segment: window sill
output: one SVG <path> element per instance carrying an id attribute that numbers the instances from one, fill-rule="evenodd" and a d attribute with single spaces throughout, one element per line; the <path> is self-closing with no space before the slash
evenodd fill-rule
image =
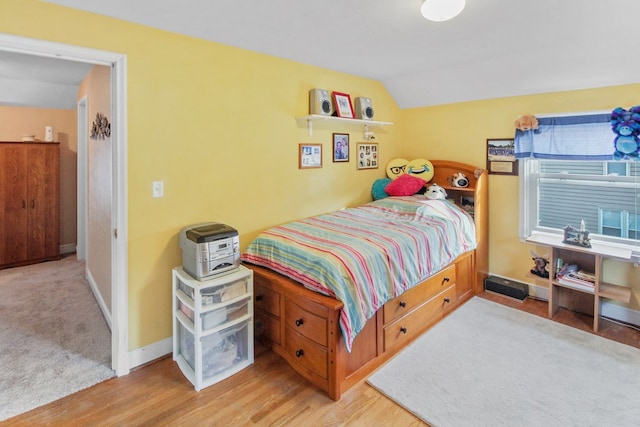
<path id="1" fill-rule="evenodd" d="M 638 248 L 629 246 L 602 242 L 592 239 L 591 242 L 591 248 L 587 248 L 575 245 L 566 244 L 562 242 L 563 236 L 550 233 L 534 232 L 524 240 L 528 243 L 536 244 L 561 248 L 570 249 L 574 251 L 601 255 L 610 258 L 614 258 L 630 262 L 638 262 L 640 254 L 637 252 Z"/>

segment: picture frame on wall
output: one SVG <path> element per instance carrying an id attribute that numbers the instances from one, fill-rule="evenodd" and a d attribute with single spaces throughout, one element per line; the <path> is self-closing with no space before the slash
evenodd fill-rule
<path id="1" fill-rule="evenodd" d="M 349 134 L 337 133 L 333 133 L 333 162 L 349 162 Z"/>
<path id="2" fill-rule="evenodd" d="M 515 142 L 513 138 L 499 138 L 495 139 L 486 139 L 487 151 L 487 169 L 489 174 L 504 175 L 518 175 L 518 164 L 515 155 Z"/>
<path id="3" fill-rule="evenodd" d="M 334 104 L 336 111 L 338 117 L 345 118 L 354 118 L 354 112 L 352 103 L 350 95 L 345 93 L 337 92 L 333 92 L 333 96 Z"/>
<path id="4" fill-rule="evenodd" d="M 379 166 L 379 160 L 378 143 L 358 143 L 357 146 L 357 169 L 377 169 Z"/>
<path id="5" fill-rule="evenodd" d="M 300 143 L 298 151 L 299 151 L 299 169 L 314 168 L 322 168 L 322 145 L 313 143 Z"/>

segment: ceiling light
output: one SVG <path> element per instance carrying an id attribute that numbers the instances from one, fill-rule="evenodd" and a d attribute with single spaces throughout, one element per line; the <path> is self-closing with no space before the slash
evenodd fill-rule
<path id="1" fill-rule="evenodd" d="M 451 19 L 461 13 L 465 6 L 465 0 L 425 0 L 421 7 L 421 13 L 426 19 L 439 22 Z"/>

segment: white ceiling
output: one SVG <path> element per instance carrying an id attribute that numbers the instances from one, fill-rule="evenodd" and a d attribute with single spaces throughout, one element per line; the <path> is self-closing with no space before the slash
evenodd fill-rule
<path id="1" fill-rule="evenodd" d="M 82 63 L 51 58 L 28 55 L 0 50 L 0 105 L 8 105 L 28 107 L 74 109 L 76 108 L 78 86 L 91 68 L 91 64 Z"/>
<path id="2" fill-rule="evenodd" d="M 45 0 L 50 2 L 288 59 L 382 81 L 401 109 L 483 99 L 640 82 L 640 58 L 636 33 L 640 22 L 640 0 L 467 0 L 467 8 L 452 21 L 436 23 L 425 20 L 419 13 L 421 0 L 92 0 Z"/>

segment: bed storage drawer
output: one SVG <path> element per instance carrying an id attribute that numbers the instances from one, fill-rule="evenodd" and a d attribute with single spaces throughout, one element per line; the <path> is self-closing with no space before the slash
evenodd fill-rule
<path id="1" fill-rule="evenodd" d="M 264 338 L 273 343 L 277 344 L 281 344 L 280 329 L 280 323 L 279 319 L 272 318 L 271 316 L 260 311 L 256 311 L 254 315 L 255 321 L 255 329 L 254 333 L 255 337 L 260 339 Z"/>
<path id="2" fill-rule="evenodd" d="M 328 364 L 327 351 L 326 347 L 320 346 L 299 334 L 288 325 L 286 328 L 286 351 L 288 358 L 294 362 L 294 367 L 299 366 L 325 379 L 329 377 L 327 369 Z"/>
<path id="3" fill-rule="evenodd" d="M 322 346 L 327 346 L 327 319 L 323 317 L 314 314 L 304 309 L 288 299 L 285 299 L 285 323 L 287 327 Z"/>
<path id="4" fill-rule="evenodd" d="M 266 287 L 254 284 L 254 306 L 256 310 L 260 310 L 270 314 L 276 317 L 280 317 L 280 294 Z"/>
<path id="5" fill-rule="evenodd" d="M 384 323 L 386 324 L 410 312 L 416 307 L 422 304 L 433 296 L 443 291 L 443 290 L 456 283 L 456 270 L 455 265 L 450 265 L 421 284 L 410 289 L 400 296 L 389 301 L 384 306 Z"/>
<path id="6" fill-rule="evenodd" d="M 384 326 L 384 347 L 385 351 L 392 347 L 405 344 L 413 339 L 454 307 L 456 299 L 456 293 L 455 286 L 451 286 L 424 304 L 405 316 L 400 318 L 393 322 Z"/>

